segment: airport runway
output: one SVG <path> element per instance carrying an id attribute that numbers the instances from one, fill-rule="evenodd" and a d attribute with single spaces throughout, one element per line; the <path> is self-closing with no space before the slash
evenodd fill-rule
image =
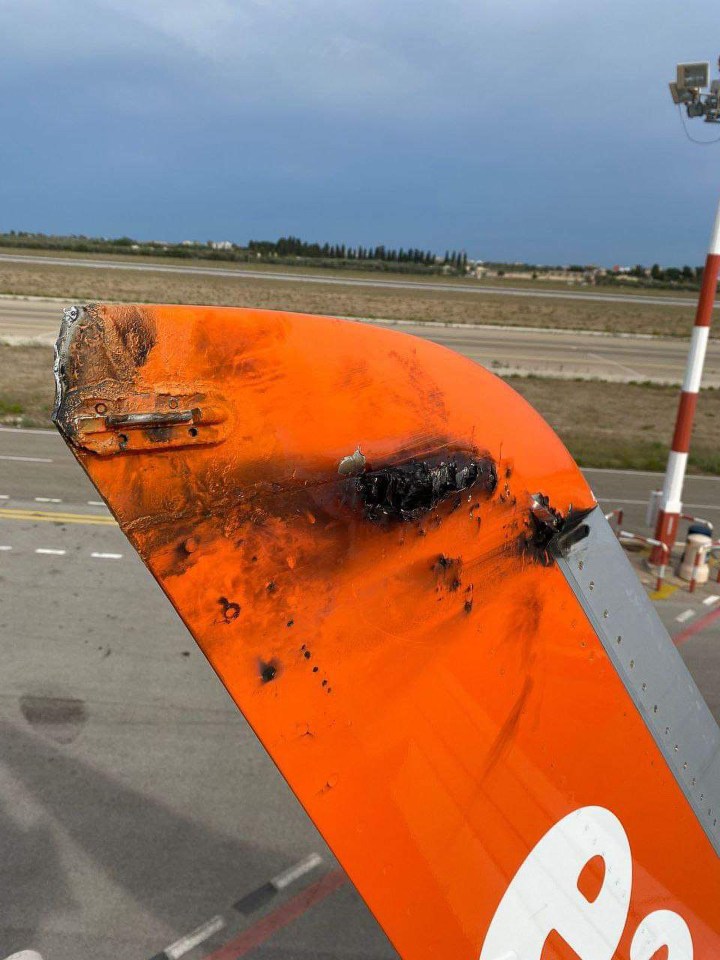
<path id="1" fill-rule="evenodd" d="M 332 285 L 403 289 L 417 289 L 475 295 L 491 295 L 570 300 L 586 300 L 598 302 L 622 302 L 663 306 L 679 306 L 695 307 L 698 299 L 692 297 L 593 292 L 589 291 L 548 289 L 544 290 L 505 286 L 492 286 L 481 281 L 468 281 L 443 282 L 359 277 L 258 270 L 241 267 L 200 266 L 142 262 L 92 258 L 4 254 L 0 254 L 0 262 L 47 264 L 67 267 L 157 272 L 192 275 L 218 276 L 235 278 L 310 283 Z"/>
<path id="2" fill-rule="evenodd" d="M 148 960 L 198 928 L 209 937 L 182 955 L 187 960 L 205 960 L 221 943 L 238 943 L 232 958 L 250 955 L 275 960 L 390 958 L 397 956 L 319 837 L 162 594 L 131 549 L 61 440 L 54 432 L 9 430 L 0 428 L 0 578 L 2 582 L 0 708 L 0 848 L 4 853 L 0 884 L 0 957 L 30 946 L 50 960 Z M 720 618 L 704 625 L 714 608 L 681 592 L 657 606 L 716 715 L 720 715 Z M 657 474 L 588 470 L 587 476 L 606 509 L 622 505 L 629 529 L 641 525 L 648 492 L 660 482 Z M 690 478 L 686 504 L 720 524 L 720 478 Z M 269 883 L 295 865 L 302 876 L 286 885 Z"/>
<path id="3" fill-rule="evenodd" d="M 498 374 L 522 374 L 574 378 L 596 378 L 616 382 L 647 381 L 678 384 L 682 382 L 689 341 L 682 338 L 663 338 L 507 327 L 432 324 L 378 323 L 383 326 L 390 326 L 451 348 L 481 363 Z M 57 335 L 62 308 L 68 301 L 0 298 L 0 338 L 12 343 L 32 340 L 52 344 Z M 720 340 L 711 340 L 708 347 L 703 386 L 720 386 Z"/>

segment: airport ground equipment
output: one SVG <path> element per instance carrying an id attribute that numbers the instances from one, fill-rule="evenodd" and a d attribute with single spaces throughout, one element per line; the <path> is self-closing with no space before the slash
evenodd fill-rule
<path id="1" fill-rule="evenodd" d="M 67 310 L 57 347 L 54 422 L 404 960 L 703 960 L 720 954 L 720 732 L 575 463 L 555 434 L 526 401 L 490 372 L 445 348 L 395 331 L 326 317 L 232 308 L 96 305 Z"/>

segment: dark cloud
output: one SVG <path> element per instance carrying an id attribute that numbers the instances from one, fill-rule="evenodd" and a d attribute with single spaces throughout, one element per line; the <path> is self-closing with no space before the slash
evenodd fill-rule
<path id="1" fill-rule="evenodd" d="M 287 231 L 322 240 L 432 247 L 464 246 L 472 256 L 552 262 L 700 262 L 714 204 L 716 151 L 688 145 L 666 89 L 677 59 L 714 59 L 700 28 L 714 15 L 710 4 L 696 0 L 675 8 L 644 0 L 586 5 L 560 0 L 515 2 L 336 0 L 70 0 L 4 0 L 0 12 L 4 49 L 0 90 L 0 190 L 1 228 L 184 239 L 271 237 Z M 697 121 L 692 129 L 699 137 L 713 134 Z"/>

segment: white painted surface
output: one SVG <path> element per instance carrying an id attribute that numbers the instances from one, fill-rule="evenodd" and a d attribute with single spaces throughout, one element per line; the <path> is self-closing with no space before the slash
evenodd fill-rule
<path id="1" fill-rule="evenodd" d="M 691 393 L 697 393 L 700 388 L 709 335 L 709 326 L 694 326 L 692 331 L 685 376 L 683 381 L 682 390 Z"/>
<path id="2" fill-rule="evenodd" d="M 177 960 L 211 937 L 225 927 L 225 922 L 222 916 L 218 915 L 207 922 L 176 942 L 165 948 L 164 954 L 171 960 Z"/>
<path id="3" fill-rule="evenodd" d="M 670 450 L 661 501 L 661 509 L 666 513 L 680 514 L 682 510 L 682 492 L 688 457 L 688 454 Z"/>
<path id="4" fill-rule="evenodd" d="M 622 824 L 611 812 L 601 807 L 585 807 L 570 814 L 557 823 L 535 846 L 516 874 L 500 903 L 488 931 L 479 960 L 498 960 L 510 951 L 527 960 L 540 960 L 548 936 L 554 929 L 583 960 L 611 960 L 620 941 L 628 914 L 632 882 L 632 860 L 630 846 Z M 600 892 L 591 904 L 578 889 L 578 880 L 586 864 L 598 854 L 605 860 L 605 874 Z"/>
<path id="5" fill-rule="evenodd" d="M 20 462 L 43 463 L 52 463 L 53 459 L 48 458 L 4 455 L 0 455 L 0 460 Z"/>
<path id="6" fill-rule="evenodd" d="M 555 930 L 581 960 L 613 960 L 628 918 L 632 890 L 633 870 L 630 844 L 622 823 L 612 812 L 602 807 L 594 806 L 578 809 L 561 820 L 546 833 L 531 851 L 513 878 L 492 919 L 479 960 L 541 960 L 548 935 Z M 690 931 L 683 917 L 669 910 L 659 910 L 649 914 L 638 923 L 631 945 L 630 960 L 649 960 L 663 947 L 667 948 L 669 960 L 693 960 L 693 945 Z M 603 859 L 605 868 L 600 891 L 591 902 L 578 889 L 578 882 L 586 865 L 597 856 Z"/>
<path id="7" fill-rule="evenodd" d="M 711 254 L 720 254 L 720 203 L 717 209 L 716 217 L 714 223 L 708 252 Z"/>
<path id="8" fill-rule="evenodd" d="M 312 853 L 301 861 L 279 874 L 270 881 L 272 885 L 276 890 L 281 891 L 314 869 L 322 863 L 322 857 L 316 853 Z"/>
<path id="9" fill-rule="evenodd" d="M 691 935 L 686 923 L 679 915 L 667 910 L 660 910 L 650 914 L 640 923 L 632 940 L 630 951 L 630 960 L 651 960 L 662 947 L 668 948 L 667 960 L 693 960 L 693 944 Z"/>

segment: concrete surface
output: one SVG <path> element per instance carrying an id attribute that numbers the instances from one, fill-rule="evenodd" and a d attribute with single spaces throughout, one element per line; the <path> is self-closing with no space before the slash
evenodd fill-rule
<path id="1" fill-rule="evenodd" d="M 263 910 L 239 914 L 232 905 L 311 853 L 318 853 L 324 860 L 312 873 L 263 907 L 279 913 L 305 884 L 313 884 L 335 867 L 333 858 L 150 576 L 131 550 L 59 437 L 52 432 L 0 430 L 0 509 L 16 513 L 0 515 L 1 652 L 0 705 L 0 958 L 20 949 L 37 949 L 46 960 L 144 960 L 220 913 L 230 925 L 185 955 L 188 960 L 199 960 L 240 931 L 253 929 Z M 394 952 L 353 888 L 345 884 L 253 950 L 251 955 L 276 960 L 396 957 Z M 660 481 L 658 475 L 593 470 L 587 476 L 606 509 L 622 504 L 627 527 L 640 526 L 648 491 Z M 681 651 L 716 716 L 720 714 L 720 617 L 683 641 Z M 657 606 L 671 634 L 681 635 L 715 610 L 712 584 L 692 598 L 681 588 Z M 688 500 L 720 524 L 720 478 L 692 478 L 687 485 Z"/>
<path id="2" fill-rule="evenodd" d="M 483 364 L 498 374 L 531 373 L 535 375 L 571 378 L 596 378 L 614 382 L 647 381 L 678 384 L 682 382 L 689 341 L 683 339 L 492 326 L 393 323 L 373 320 L 380 326 L 390 326 L 451 348 Z M 31 341 L 53 344 L 57 336 L 62 308 L 70 301 L 0 297 L 0 341 L 15 343 Z M 720 386 L 720 341 L 711 340 L 708 346 L 703 382 L 704 386 Z"/>

